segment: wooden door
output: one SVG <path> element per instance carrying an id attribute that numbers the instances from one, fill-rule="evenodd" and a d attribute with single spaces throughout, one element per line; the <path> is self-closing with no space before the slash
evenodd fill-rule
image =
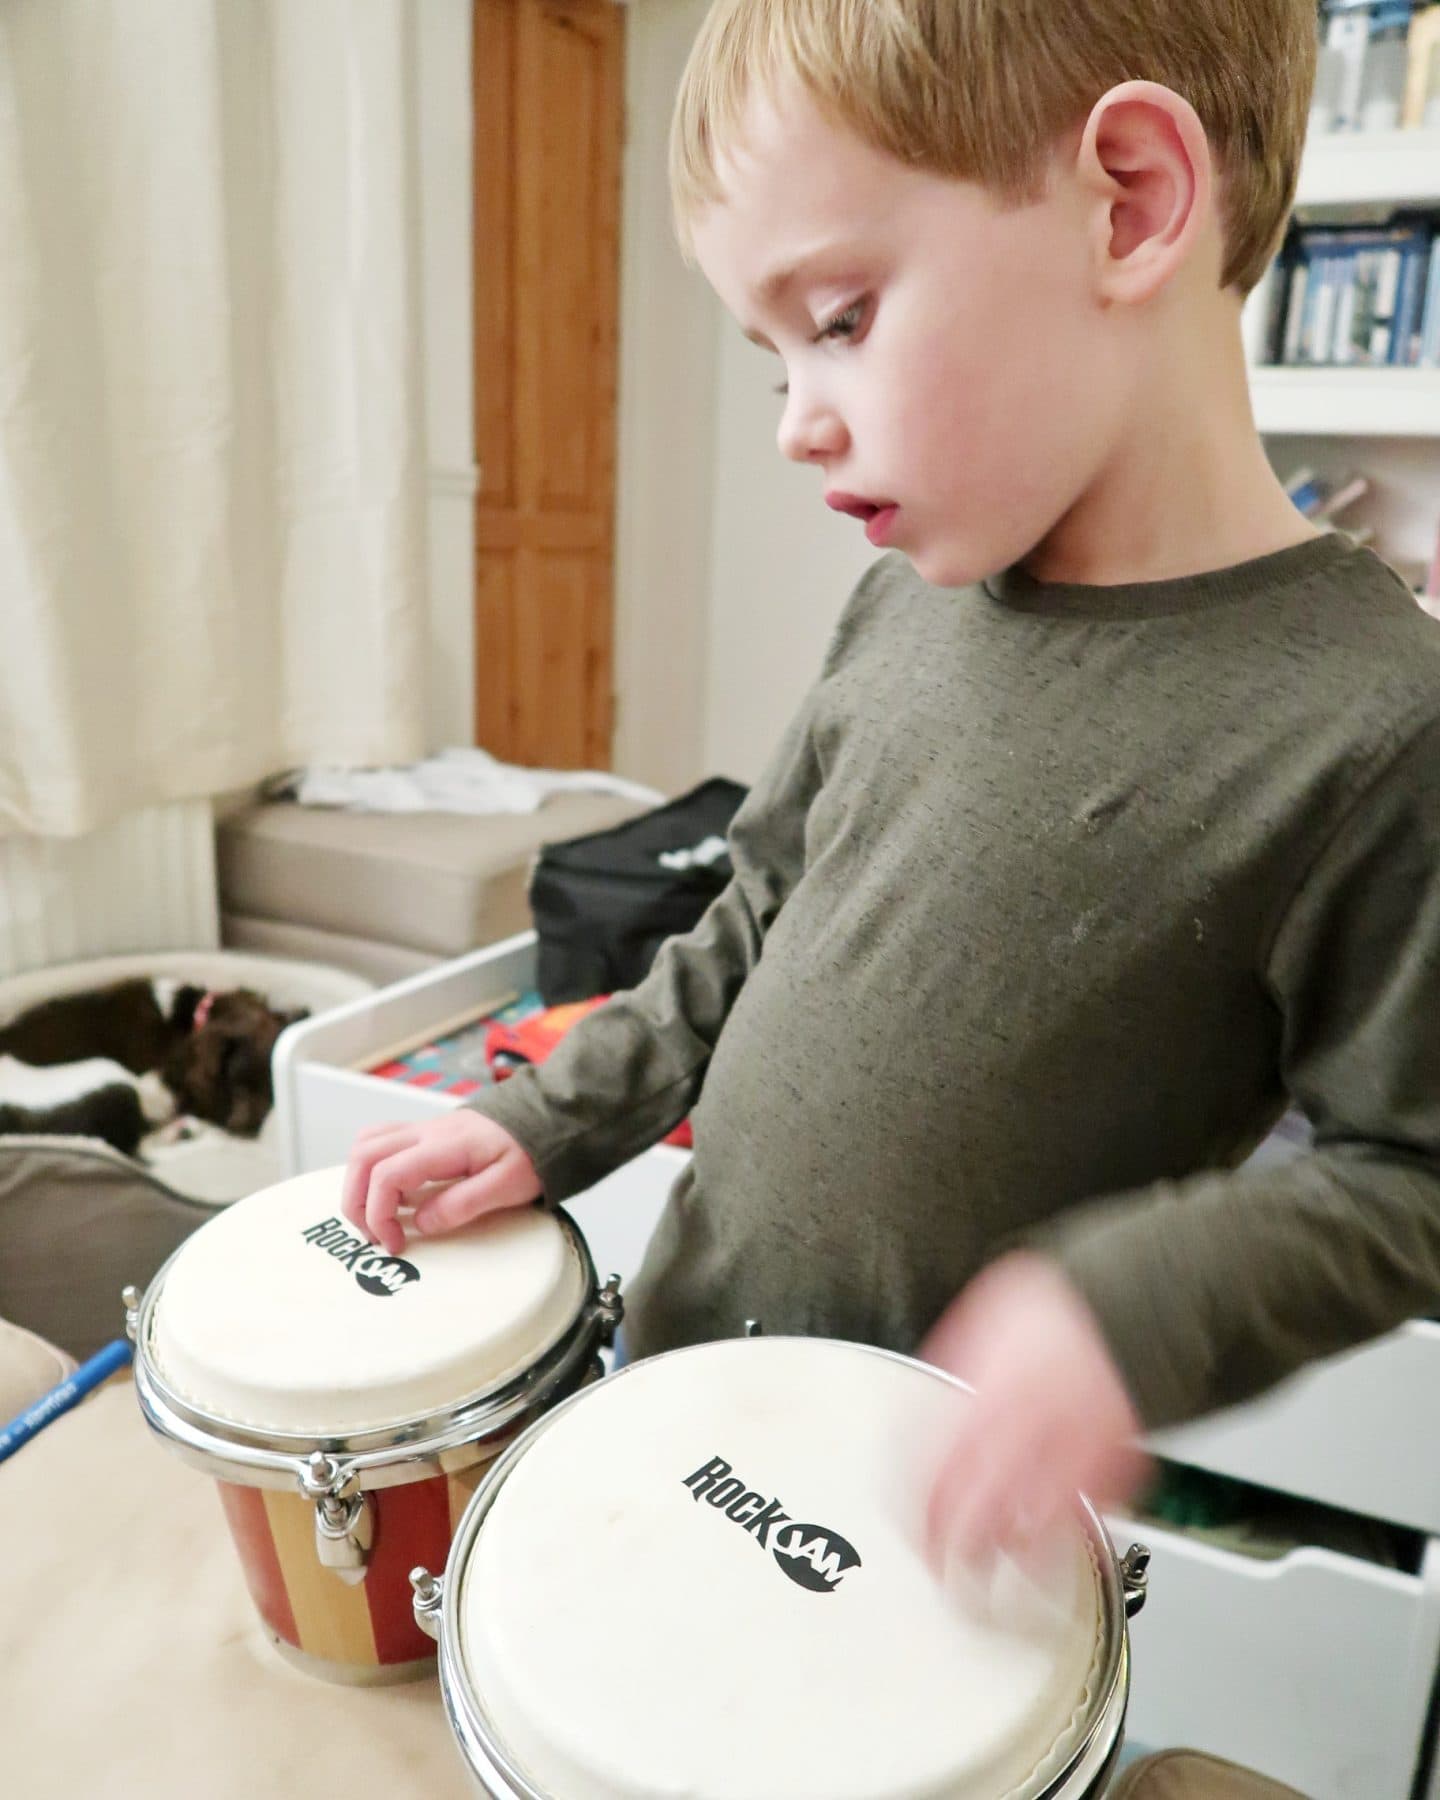
<path id="1" fill-rule="evenodd" d="M 623 8 L 610 0 L 476 0 L 474 18 L 475 361 L 478 495 L 475 609 L 477 742 L 506 760 L 535 765 L 609 767 L 613 721 L 612 642 L 618 308 L 619 175 L 623 127 Z"/>

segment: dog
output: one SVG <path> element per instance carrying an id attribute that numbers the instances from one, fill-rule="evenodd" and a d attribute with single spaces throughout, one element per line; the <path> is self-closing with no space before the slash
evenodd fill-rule
<path id="1" fill-rule="evenodd" d="M 307 1016 L 307 1010 L 277 1011 L 253 990 L 208 991 L 192 984 L 163 979 L 132 978 L 103 988 L 43 1001 L 0 1029 L 0 1058 L 11 1058 L 34 1069 L 55 1069 L 59 1065 L 107 1063 L 108 1069 L 91 1069 L 92 1085 L 138 1087 L 143 1118 L 155 1125 L 178 1110 L 240 1136 L 255 1137 L 272 1107 L 271 1052 L 282 1029 Z M 31 1110 L 35 1097 L 5 1096 Z M 73 1087 L 58 1103 L 75 1097 Z"/>
<path id="2" fill-rule="evenodd" d="M 10 1057 L 0 1057 L 0 1135 L 80 1136 L 100 1139 L 125 1156 L 135 1157 L 147 1131 L 173 1114 L 175 1101 L 163 1090 L 162 1108 L 154 1121 L 148 1116 L 139 1081 L 159 1080 L 150 1076 L 137 1079 L 107 1059 L 96 1059 L 54 1070 L 34 1070 Z M 36 1076 L 65 1075 L 64 1085 L 37 1088 Z"/>

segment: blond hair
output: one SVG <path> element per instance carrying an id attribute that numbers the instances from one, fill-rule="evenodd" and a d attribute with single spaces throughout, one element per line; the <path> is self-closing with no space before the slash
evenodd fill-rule
<path id="1" fill-rule="evenodd" d="M 1219 177 L 1226 249 L 1222 285 L 1247 292 L 1257 284 L 1275 250 L 1293 202 L 1314 77 L 1317 41 L 1315 0 L 715 0 L 682 78 L 671 135 L 671 188 L 682 243 L 697 212 L 723 196 L 716 158 L 739 135 L 751 90 L 793 76 L 834 116 L 872 146 L 922 170 L 983 183 L 1016 205 L 1038 196 L 1051 150 L 1062 132 L 1083 122 L 1102 93 L 1129 79 L 1167 85 L 1192 105 L 1206 130 Z"/>

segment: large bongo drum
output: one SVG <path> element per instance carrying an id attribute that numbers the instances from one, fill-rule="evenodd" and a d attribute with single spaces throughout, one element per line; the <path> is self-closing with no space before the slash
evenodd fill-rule
<path id="1" fill-rule="evenodd" d="M 276 1647 L 316 1674 L 351 1682 L 395 1680 L 434 1669 L 435 1643 L 416 1626 L 407 1574 L 416 1562 L 444 1563 L 455 1525 L 489 1464 L 531 1421 L 602 1372 L 597 1351 L 611 1336 L 622 1311 L 614 1280 L 599 1291 L 588 1250 L 569 1217 L 536 1207 L 498 1213 L 452 1236 L 413 1240 L 397 1258 L 358 1237 L 339 1215 L 342 1172 L 339 1168 L 299 1176 L 232 1205 L 191 1236 L 161 1268 L 143 1297 L 127 1289 L 138 1398 L 146 1420 L 167 1446 L 215 1478 L 253 1600 Z"/>
<path id="2" fill-rule="evenodd" d="M 926 1365 L 868 1347 L 817 1340 L 752 1338 L 683 1349 L 636 1364 L 552 1410 L 496 1462 L 462 1518 L 443 1579 L 415 1570 L 416 1613 L 438 1637 L 445 1706 L 478 1791 L 497 1800 L 1004 1800 L 1075 1800 L 1100 1793 L 1119 1751 L 1129 1684 L 1128 1616 L 1143 1598 L 1145 1553 L 1137 1547 L 1121 1565 L 1096 1513 L 1078 1495 L 1072 1524 L 1040 1574 L 1003 1559 L 988 1580 L 936 1578 L 921 1545 L 927 1477 L 968 1390 Z"/>

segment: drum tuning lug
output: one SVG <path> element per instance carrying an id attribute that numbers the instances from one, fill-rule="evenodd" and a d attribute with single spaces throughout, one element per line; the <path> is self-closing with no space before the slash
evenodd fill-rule
<path id="1" fill-rule="evenodd" d="M 621 1275 L 612 1273 L 605 1284 L 598 1292 L 595 1303 L 596 1317 L 599 1323 L 601 1343 L 607 1347 L 612 1344 L 617 1327 L 624 1321 L 624 1303 L 621 1293 Z"/>
<path id="2" fill-rule="evenodd" d="M 132 1343 L 137 1341 L 139 1314 L 142 1298 L 141 1289 L 130 1283 L 122 1289 L 122 1303 L 125 1309 L 125 1334 Z"/>
<path id="3" fill-rule="evenodd" d="M 435 1577 L 424 1566 L 418 1566 L 410 1572 L 409 1580 L 413 1591 L 413 1611 L 417 1626 L 429 1637 L 438 1641 L 440 1634 L 440 1621 L 443 1602 L 443 1577 Z"/>
<path id="4" fill-rule="evenodd" d="M 1134 1617 L 1144 1606 L 1148 1592 L 1148 1568 L 1151 1558 L 1149 1547 L 1133 1543 L 1120 1561 L 1120 1570 L 1125 1608 L 1127 1617 Z"/>
<path id="5" fill-rule="evenodd" d="M 755 1338 L 763 1335 L 763 1323 L 757 1319 L 746 1319 L 744 1329 L 744 1335 L 748 1338 Z"/>
<path id="6" fill-rule="evenodd" d="M 311 1454 L 300 1476 L 301 1493 L 314 1505 L 316 1551 L 319 1562 L 350 1585 L 364 1581 L 368 1557 L 374 1538 L 374 1514 L 369 1498 L 361 1491 L 345 1498 L 345 1491 L 353 1477 L 353 1470 L 342 1466 L 321 1450 Z"/>

